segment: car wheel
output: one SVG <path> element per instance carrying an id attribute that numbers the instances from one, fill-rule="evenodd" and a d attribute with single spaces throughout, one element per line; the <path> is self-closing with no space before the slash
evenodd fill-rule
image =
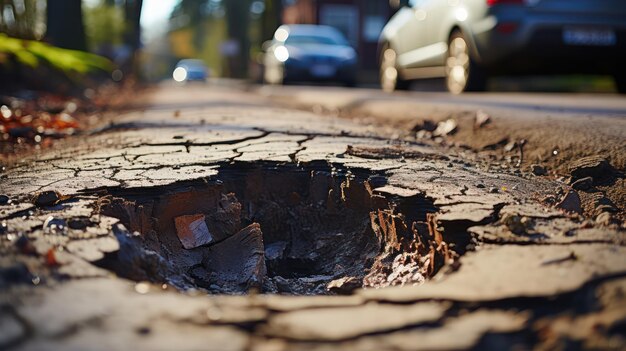
<path id="1" fill-rule="evenodd" d="M 461 32 L 455 32 L 450 39 L 448 49 L 448 55 L 446 61 L 446 85 L 449 91 L 455 94 L 459 94 L 466 91 L 484 91 L 486 88 L 487 76 L 482 67 L 480 67 L 470 55 L 470 47 Z"/>
<path id="2" fill-rule="evenodd" d="M 349 79 L 342 82 L 345 87 L 356 87 L 356 80 L 354 79 Z"/>
<path id="3" fill-rule="evenodd" d="M 619 73 L 614 75 L 614 79 L 615 83 L 618 93 L 622 94 L 626 94 L 626 73 Z"/>
<path id="4" fill-rule="evenodd" d="M 409 82 L 400 77 L 397 65 L 397 53 L 386 44 L 381 51 L 380 64 L 380 84 L 383 91 L 392 92 L 395 90 L 406 90 L 409 86 Z"/>

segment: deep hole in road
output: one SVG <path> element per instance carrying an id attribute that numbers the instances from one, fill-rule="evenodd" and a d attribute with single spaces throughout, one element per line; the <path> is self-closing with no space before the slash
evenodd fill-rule
<path id="1" fill-rule="evenodd" d="M 358 288 L 422 283 L 434 275 L 447 262 L 453 261 L 462 251 L 469 238 L 460 235 L 453 243 L 445 242 L 433 214 L 438 210 L 430 199 L 420 194 L 411 197 L 385 196 L 373 190 L 386 184 L 386 176 L 367 170 L 340 170 L 326 164 L 298 165 L 263 163 L 237 163 L 221 166 L 217 177 L 206 180 L 164 187 L 114 191 L 100 200 L 100 213 L 118 218 L 128 231 L 117 234 L 121 249 L 96 263 L 126 278 L 171 284 L 182 290 L 193 288 L 213 293 L 244 293 L 253 289 L 259 292 L 300 295 L 349 293 Z"/>

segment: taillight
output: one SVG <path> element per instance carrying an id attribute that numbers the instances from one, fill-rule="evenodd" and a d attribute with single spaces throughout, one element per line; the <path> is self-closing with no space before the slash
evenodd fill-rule
<path id="1" fill-rule="evenodd" d="M 502 4 L 516 4 L 523 5 L 525 4 L 525 0 L 486 0 L 488 6 L 492 6 Z"/>

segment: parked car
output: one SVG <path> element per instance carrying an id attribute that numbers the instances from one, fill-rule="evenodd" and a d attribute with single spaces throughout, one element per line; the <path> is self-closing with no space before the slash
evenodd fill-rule
<path id="1" fill-rule="evenodd" d="M 172 76 L 174 80 L 180 83 L 191 81 L 206 81 L 209 75 L 209 71 L 203 61 L 196 59 L 183 59 L 178 62 L 173 72 Z"/>
<path id="2" fill-rule="evenodd" d="M 333 27 L 318 25 L 283 25 L 276 30 L 273 40 L 265 44 L 266 52 L 263 59 L 264 65 L 264 82 L 271 84 L 280 84 L 297 81 L 338 81 L 350 86 L 354 85 L 356 80 L 357 60 L 356 51 L 351 47 L 343 34 Z"/>
<path id="3" fill-rule="evenodd" d="M 447 88 L 453 93 L 485 90 L 488 76 L 502 74 L 605 74 L 614 76 L 619 92 L 626 93 L 626 0 L 411 0 L 396 13 L 383 29 L 379 45 L 380 78 L 383 89 L 389 91 L 406 88 L 411 79 L 445 77 Z"/>

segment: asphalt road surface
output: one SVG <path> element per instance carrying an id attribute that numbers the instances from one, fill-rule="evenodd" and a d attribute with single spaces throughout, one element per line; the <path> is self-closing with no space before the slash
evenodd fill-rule
<path id="1" fill-rule="evenodd" d="M 420 115 L 458 120 L 456 138 L 473 138 L 481 142 L 491 133 L 508 131 L 516 139 L 511 122 L 531 135 L 550 135 L 561 127 L 571 150 L 588 133 L 605 139 L 623 136 L 623 119 L 607 116 L 575 118 L 570 112 L 551 120 L 530 108 L 502 107 L 506 114 L 491 109 L 485 102 L 499 103 L 496 95 L 451 97 L 443 94 L 403 93 L 388 95 L 372 90 L 297 87 L 277 88 L 238 86 L 234 89 L 213 85 L 164 86 L 146 94 L 138 110 L 111 117 L 111 123 L 83 138 L 68 139 L 63 146 L 28 156 L 2 170 L 0 216 L 0 350 L 298 350 L 625 349 L 626 275 L 624 225 L 614 217 L 615 207 L 594 178 L 578 193 L 560 180 L 509 167 L 486 167 L 474 154 L 458 152 L 447 141 L 428 143 L 417 140 L 414 128 L 402 128 L 402 119 L 415 124 Z M 580 197 L 601 195 L 602 218 L 581 217 Z M 609 166 L 587 162 L 570 173 L 573 178 L 599 174 Z M 475 132 L 471 125 L 477 109 L 486 109 L 494 121 Z M 501 103 L 532 106 L 530 96 L 520 96 Z M 603 126 L 594 135 L 586 122 Z M 529 146 L 546 144 L 542 140 L 528 139 Z M 539 104 L 558 106 L 558 102 L 547 99 Z M 591 102 L 575 108 L 599 108 Z M 611 187 L 622 186 L 614 176 Z"/>

